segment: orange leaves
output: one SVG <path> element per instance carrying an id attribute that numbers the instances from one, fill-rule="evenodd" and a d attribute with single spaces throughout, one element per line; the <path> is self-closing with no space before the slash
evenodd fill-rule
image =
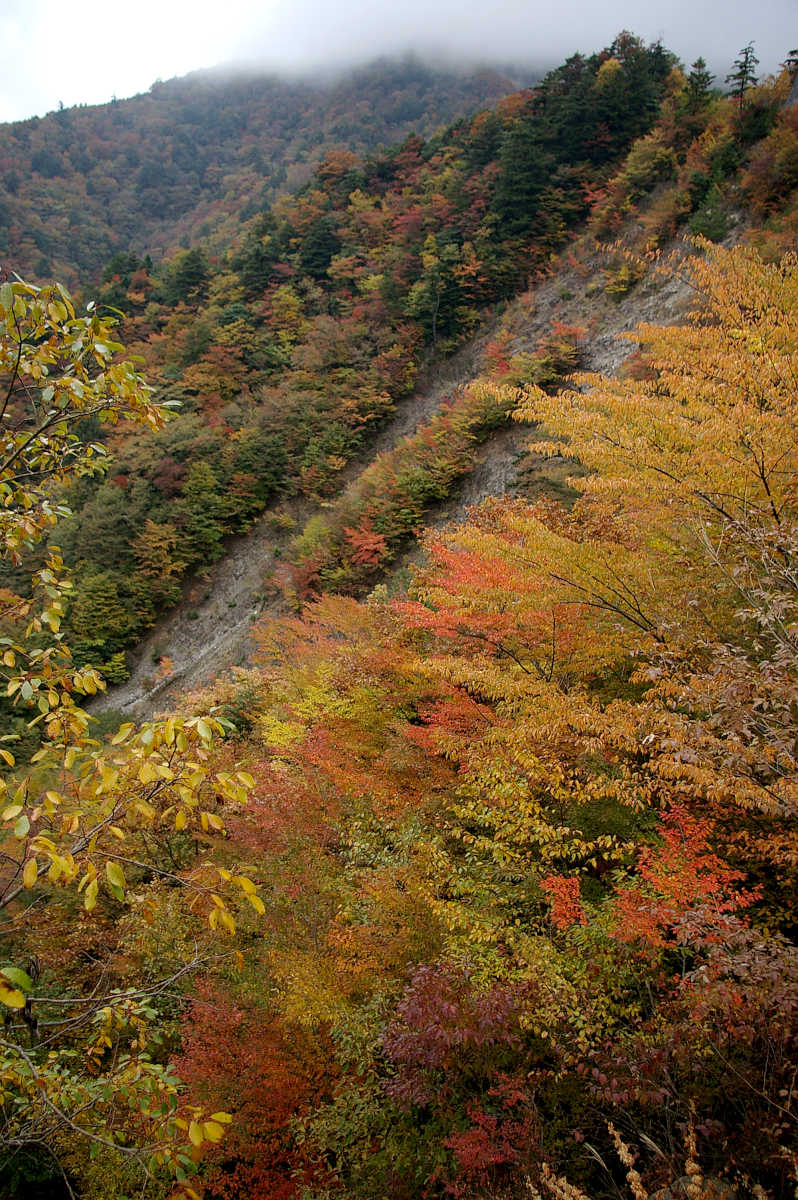
<path id="1" fill-rule="evenodd" d="M 285 1026 L 270 1011 L 237 1004 L 224 991 L 204 985 L 194 1003 L 183 1052 L 176 1064 L 181 1077 L 190 1086 L 192 1099 L 231 1111 L 233 1119 L 218 1154 L 210 1150 L 208 1167 L 214 1192 L 219 1197 L 261 1196 L 276 1200 L 287 1200 L 297 1194 L 299 1181 L 309 1182 L 314 1173 L 309 1158 L 290 1135 L 294 1120 L 310 1106 L 319 1103 L 335 1075 L 325 1040 Z M 228 1121 L 226 1112 L 197 1123 L 205 1140 L 216 1141 L 221 1117 Z"/>
<path id="2" fill-rule="evenodd" d="M 467 1169 L 510 1164 L 516 1147 L 501 1145 L 522 1084 L 538 1087 L 542 1108 L 561 1102 L 563 1082 L 578 1112 L 593 1103 L 584 1068 L 606 1039 L 619 1063 L 593 1076 L 611 1105 L 697 1096 L 724 1121 L 729 1073 L 715 1046 L 747 1075 L 746 1026 L 755 1027 L 768 983 L 742 1006 L 737 949 L 756 944 L 763 982 L 775 958 L 766 928 L 790 929 L 795 910 L 782 901 L 795 864 L 794 456 L 786 391 L 766 402 L 752 389 L 766 347 L 787 364 L 794 314 L 761 317 L 766 297 L 790 300 L 791 280 L 756 269 L 745 287 L 746 255 L 697 269 L 717 317 L 682 331 L 645 331 L 658 353 L 651 377 L 619 383 L 592 378 L 593 393 L 535 399 L 555 435 L 594 472 L 573 509 L 503 500 L 487 504 L 458 526 L 428 536 L 410 597 L 388 604 L 377 594 L 365 605 L 328 596 L 308 607 L 303 618 L 263 624 L 258 633 L 263 665 L 249 709 L 259 783 L 257 801 L 236 820 L 234 836 L 263 857 L 267 939 L 263 967 L 284 1028 L 310 1039 L 331 1027 L 348 1075 L 312 1117 L 319 1147 L 360 1146 L 367 1157 L 390 1128 L 388 1152 L 417 1153 L 419 1122 Z M 747 450 L 733 438 L 754 425 L 758 405 L 763 428 L 782 437 L 775 515 L 698 527 L 700 482 L 738 487 Z M 343 529 L 364 566 L 389 540 L 376 489 Z M 721 348 L 744 367 L 749 394 L 726 406 Z M 419 438 L 423 454 L 444 453 L 454 417 L 450 410 Z M 761 892 L 744 877 L 754 851 L 780 872 Z M 732 1019 L 719 1042 L 706 1032 L 725 990 Z M 378 474 L 388 496 L 398 496 L 400 469 L 381 461 Z M 519 1056 L 518 1085 L 503 1093 L 509 1051 Z M 281 1078 L 271 1047 L 258 1065 L 263 1078 Z M 718 436 L 709 467 L 701 455 L 710 430 Z M 746 928 L 745 914 L 756 902 L 764 920 Z M 690 1080 L 715 1070 L 712 1088 Z M 531 1144 L 519 1121 L 519 1153 Z M 663 1091 L 656 1063 L 670 1072 Z M 319 1068 L 323 1048 L 308 1055 Z"/>
<path id="3" fill-rule="evenodd" d="M 680 928 L 694 920 L 706 928 L 708 937 L 717 939 L 729 926 L 727 915 L 734 914 L 752 903 L 755 893 L 740 890 L 736 885 L 745 878 L 742 872 L 731 869 L 710 846 L 713 829 L 710 820 L 694 817 L 684 805 L 674 805 L 663 818 L 661 829 L 662 843 L 645 847 L 637 855 L 638 880 L 620 889 L 614 907 L 613 937 L 620 942 L 639 943 L 653 947 L 663 946 L 672 938 L 681 941 Z"/>
<path id="4" fill-rule="evenodd" d="M 566 930 L 575 925 L 582 925 L 588 922 L 581 904 L 579 878 L 550 874 L 539 882 L 541 889 L 551 905 L 551 922 L 557 930 Z"/>
<path id="5" fill-rule="evenodd" d="M 361 523 L 360 527 L 356 529 L 344 527 L 347 540 L 352 548 L 352 562 L 359 566 L 377 567 L 387 552 L 387 542 L 385 537 L 374 529 L 373 521 L 366 516 Z"/>
<path id="6" fill-rule="evenodd" d="M 578 539 L 579 525 L 552 521 L 546 508 L 530 509 L 517 501 L 489 501 L 466 524 L 426 538 L 424 544 L 432 565 L 417 575 L 413 599 L 396 607 L 406 625 L 426 630 L 449 643 L 439 647 L 445 653 L 459 653 L 454 643 L 460 640 L 478 660 L 487 659 L 502 663 L 501 676 L 509 682 L 521 675 L 533 683 L 553 682 L 564 672 L 586 674 L 614 658 L 619 640 L 611 606 L 619 607 L 623 599 L 612 595 L 613 573 L 620 574 L 627 553 L 616 546 L 610 552 L 585 548 Z"/>

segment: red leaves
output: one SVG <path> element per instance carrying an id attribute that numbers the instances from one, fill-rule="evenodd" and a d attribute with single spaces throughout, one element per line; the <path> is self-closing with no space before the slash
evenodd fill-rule
<path id="1" fill-rule="evenodd" d="M 458 1077 L 487 1070 L 494 1050 L 519 1049 L 522 1043 L 518 1014 L 519 995 L 509 986 L 496 985 L 487 992 L 480 993 L 465 970 L 447 964 L 419 967 L 398 1006 L 396 1017 L 383 1036 L 383 1050 L 397 1068 L 397 1075 L 385 1085 L 385 1091 L 403 1106 L 437 1104 L 457 1086 Z"/>
<path id="2" fill-rule="evenodd" d="M 351 558 L 353 563 L 359 566 L 377 567 L 386 554 L 388 548 L 386 538 L 374 529 L 373 522 L 370 517 L 364 517 L 359 527 L 355 529 L 344 527 L 347 540 L 352 548 Z"/>
<path id="3" fill-rule="evenodd" d="M 490 341 L 485 350 L 485 359 L 488 366 L 490 377 L 496 379 L 502 379 L 509 370 L 509 350 L 510 336 L 509 332 L 503 332 L 499 337 Z"/>
<path id="4" fill-rule="evenodd" d="M 707 938 L 717 937 L 730 927 L 728 917 L 751 903 L 755 896 L 734 886 L 745 876 L 730 868 L 710 847 L 712 827 L 710 821 L 694 817 L 684 806 L 674 806 L 663 818 L 661 829 L 662 843 L 657 846 L 646 846 L 639 853 L 637 863 L 640 881 L 620 890 L 616 903 L 615 940 L 628 943 L 639 942 L 653 946 L 662 946 L 673 937 L 678 941 L 695 940 L 700 926 Z"/>
<path id="5" fill-rule="evenodd" d="M 457 1196 L 473 1195 L 473 1189 L 501 1183 L 508 1173 L 530 1168 L 539 1151 L 539 1130 L 529 1078 L 529 1051 L 519 1012 L 531 985 L 496 984 L 483 991 L 463 968 L 442 964 L 418 968 L 383 1037 L 383 1048 L 397 1072 L 383 1087 L 405 1112 L 417 1107 L 426 1109 L 426 1121 L 437 1120 L 444 1132 L 443 1145 L 454 1153 L 454 1170 L 438 1170 L 447 1194 Z"/>
<path id="6" fill-rule="evenodd" d="M 577 924 L 587 924 L 587 919 L 581 905 L 579 878 L 552 874 L 541 880 L 540 886 L 551 905 L 551 921 L 557 930 L 566 930 Z"/>
<path id="7" fill-rule="evenodd" d="M 255 1007 L 238 1007 L 224 993 L 206 987 L 194 1004 L 190 1020 L 183 1025 L 187 1032 L 183 1053 L 175 1065 L 199 1102 L 232 1113 L 234 1120 L 218 1154 L 224 1164 L 210 1170 L 210 1194 L 220 1199 L 247 1196 L 249 1200 L 290 1200 L 316 1174 L 292 1136 L 292 1120 L 327 1093 L 332 1081 L 329 1065 L 329 1048 L 304 1033 L 283 1027 L 276 1017 Z"/>
<path id="8" fill-rule="evenodd" d="M 536 1159 L 539 1149 L 539 1128 L 530 1110 L 528 1093 L 517 1093 L 523 1104 L 520 1115 L 508 1118 L 505 1114 L 495 1115 L 485 1111 L 479 1101 L 468 1106 L 468 1116 L 472 1123 L 470 1127 L 452 1134 L 443 1143 L 454 1152 L 458 1170 L 458 1178 L 446 1187 L 447 1194 L 457 1196 L 472 1195 L 474 1186 L 483 1188 L 499 1181 L 501 1168 L 517 1168 Z M 501 1089 L 490 1089 L 489 1096 L 500 1094 Z"/>

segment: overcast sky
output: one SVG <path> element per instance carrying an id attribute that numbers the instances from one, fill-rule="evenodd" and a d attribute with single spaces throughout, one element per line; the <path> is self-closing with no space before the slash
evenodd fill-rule
<path id="1" fill-rule="evenodd" d="M 740 48 L 753 39 L 763 73 L 772 70 L 798 42 L 798 0 L 575 0 L 221 0 L 118 0 L 110 5 L 70 5 L 61 0 L 0 0 L 0 122 L 42 114 L 62 104 L 97 103 L 147 90 L 154 81 L 222 63 L 256 62 L 275 69 L 336 66 L 410 49 L 457 59 L 553 64 L 576 50 L 591 52 L 607 44 L 619 30 L 626 27 L 648 41 L 659 37 L 687 63 L 702 53 L 722 78 Z"/>

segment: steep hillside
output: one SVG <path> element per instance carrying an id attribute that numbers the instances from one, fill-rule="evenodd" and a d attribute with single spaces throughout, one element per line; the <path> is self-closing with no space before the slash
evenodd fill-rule
<path id="1" fill-rule="evenodd" d="M 219 263 L 193 248 L 157 266 L 128 253 L 117 257 L 97 304 L 79 314 L 66 290 L 0 279 L 0 715 L 0 1196 L 12 1200 L 664 1200 L 783 1200 L 798 1183 L 798 424 L 798 114 L 788 73 L 728 100 L 714 92 L 700 62 L 687 76 L 664 50 L 622 34 L 606 52 L 568 62 L 540 85 L 425 142 L 417 136 L 372 161 L 330 153 L 306 188 L 258 216 Z M 167 717 L 140 725 L 85 711 L 106 680 L 124 678 L 134 640 L 153 630 L 142 710 L 169 700 Z M 175 698 L 167 693 L 242 654 L 249 662 Z M 140 360 L 126 359 L 115 310 Z"/>
<path id="2" fill-rule="evenodd" d="M 350 462 L 367 454 L 381 428 L 412 391 L 426 356 L 449 354 L 478 328 L 487 305 L 510 296 L 550 264 L 614 176 L 631 144 L 654 125 L 662 103 L 674 114 L 685 82 L 667 52 L 624 34 L 605 52 L 571 60 L 531 92 L 521 92 L 426 142 L 415 135 L 384 155 L 364 162 L 347 152 L 329 153 L 306 188 L 255 218 L 229 257 L 214 266 L 195 248 L 154 269 L 133 256 L 119 256 L 98 300 L 126 313 L 122 334 L 164 399 L 183 407 L 154 440 L 129 431 L 87 425 L 84 436 L 105 440 L 116 457 L 105 479 L 76 481 L 69 498 L 76 515 L 58 530 L 58 542 L 76 573 L 76 597 L 69 616 L 76 654 L 118 678 L 121 654 L 179 594 L 181 577 L 220 558 L 225 536 L 243 533 L 276 498 L 300 495 L 317 504 L 338 493 Z M 387 502 L 391 481 L 375 467 L 353 512 L 333 531 L 317 523 L 292 551 L 300 595 L 310 584 L 352 591 L 369 582 L 369 563 L 346 553 L 347 527 L 387 539 L 377 558 L 393 555 L 450 478 L 462 472 L 472 435 L 508 418 L 485 395 L 466 397 L 429 436 L 450 451 L 445 462 L 397 466 L 404 493 Z M 538 357 L 523 364 L 516 380 L 556 381 L 575 361 L 568 334 L 552 330 Z M 661 155 L 641 171 L 649 187 L 662 177 Z"/>
<path id="3" fill-rule="evenodd" d="M 413 130 L 425 135 L 459 116 L 490 105 L 517 86 L 498 72 L 459 73 L 409 60 L 380 62 L 333 82 L 284 79 L 276 76 L 203 72 L 153 85 L 147 94 L 98 106 L 68 108 L 45 117 L 0 126 L 0 243 L 3 267 L 37 279 L 55 276 L 69 283 L 96 281 L 102 268 L 119 249 L 159 259 L 168 252 L 201 239 L 214 248 L 229 246 L 241 222 L 287 191 L 294 191 L 309 179 L 317 162 L 331 149 L 342 148 L 362 154 L 404 139 Z"/>
<path id="4" fill-rule="evenodd" d="M 688 310 L 692 294 L 688 284 L 676 275 L 650 276 L 616 302 L 603 293 L 585 296 L 591 277 L 607 268 L 611 256 L 588 250 L 583 243 L 573 267 L 561 260 L 551 278 L 533 288 L 501 314 L 488 319 L 476 335 L 451 357 L 433 364 L 419 376 L 414 394 L 398 403 L 396 412 L 365 454 L 355 459 L 343 473 L 341 495 L 320 508 L 307 499 L 284 500 L 264 514 L 245 535 L 226 541 L 223 559 L 185 581 L 181 603 L 160 618 L 131 655 L 131 676 L 91 702 L 92 713 L 114 712 L 128 719 L 150 719 L 155 712 L 167 709 L 186 688 L 194 688 L 232 667 L 247 665 L 253 653 L 252 633 L 260 616 L 290 612 L 294 606 L 276 582 L 297 534 L 308 521 L 342 521 L 374 459 L 390 455 L 424 429 L 471 383 L 494 372 L 497 344 L 508 358 L 518 354 L 531 355 L 550 336 L 552 323 L 579 326 L 578 361 L 582 369 L 614 375 L 637 347 L 619 338 L 645 320 L 675 321 Z M 551 496 L 563 494 L 564 478 L 575 469 L 572 462 L 541 459 L 526 452 L 533 434 L 521 424 L 504 422 L 476 440 L 443 493 L 425 510 L 422 523 L 440 526 L 463 517 L 467 508 L 490 496 Z M 388 570 L 406 581 L 404 556 Z M 682 244 L 681 257 L 690 248 Z"/>
<path id="5" fill-rule="evenodd" d="M 82 697 L 97 691 L 96 671 L 74 665 L 59 629 L 67 585 L 53 556 L 30 604 L 2 594 L 4 692 L 49 732 L 28 768 L 24 740 L 3 735 L 0 897 L 6 959 L 0 971 L 4 1113 L 0 1155 L 11 1200 L 44 1191 L 51 1197 L 236 1200 L 421 1200 L 614 1200 L 689 1193 L 697 1199 L 779 1200 L 793 1189 L 798 1049 L 796 637 L 798 277 L 795 252 L 766 264 L 754 248 L 704 245 L 678 272 L 692 312 L 672 326 L 649 323 L 634 334 L 641 350 L 622 377 L 580 376 L 564 391 L 496 386 L 535 433 L 544 460 L 566 453 L 580 465 L 565 503 L 493 498 L 460 523 L 424 535 L 425 562 L 407 593 L 356 598 L 320 594 L 298 613 L 258 623 L 255 665 L 190 696 L 162 723 L 122 726 L 107 744 L 88 737 Z M 0 290 L 2 365 L 20 363 L 14 400 L 55 391 L 78 414 L 86 390 L 103 409 L 158 423 L 158 407 L 131 371 L 96 374 L 113 355 L 103 323 L 72 318 L 66 298 L 13 285 Z M 41 535 L 52 518 L 48 481 L 37 482 L 53 441 L 66 450 L 64 427 L 36 443 L 24 432 L 2 475 L 6 553 Z M 558 303 L 545 289 L 505 315 L 484 350 L 492 374 L 511 375 L 536 307 Z M 380 537 L 360 530 L 354 564 L 375 566 Z M 78 375 L 41 377 L 55 344 Z M 29 330 L 24 357 L 14 354 L 13 331 Z M 662 312 L 663 291 L 643 301 Z"/>
<path id="6" fill-rule="evenodd" d="M 773 254 L 790 236 L 796 218 L 788 170 L 797 109 L 788 105 L 777 115 L 788 85 L 786 81 L 751 97 L 746 119 L 753 130 L 774 127 L 768 136 L 741 147 L 732 106 L 706 95 L 699 103 L 667 100 L 655 129 L 636 143 L 627 159 L 595 194 L 589 232 L 578 234 L 543 279 L 502 312 L 487 315 L 475 335 L 448 360 L 437 353 L 418 378 L 412 395 L 397 391 L 393 412 L 376 437 L 354 440 L 321 489 L 319 474 L 301 483 L 299 497 L 287 493 L 244 537 L 225 544 L 226 559 L 216 567 L 207 562 L 184 590 L 185 599 L 171 616 L 161 616 L 136 655 L 132 679 L 98 703 L 100 708 L 157 705 L 177 687 L 195 683 L 221 667 L 247 659 L 251 620 L 265 606 L 279 612 L 293 598 L 305 599 L 319 590 L 366 590 L 397 564 L 422 523 L 440 522 L 490 494 L 566 495 L 567 463 L 545 468 L 522 453 L 529 434 L 506 426 L 510 407 L 498 389 L 540 383 L 552 387 L 575 365 L 613 374 L 632 350 L 616 336 L 644 320 L 678 318 L 690 293 L 678 277 L 659 277 L 645 257 L 653 244 L 667 245 L 680 224 L 729 242 L 745 235 L 768 240 Z M 596 252 L 593 232 L 624 234 L 616 247 Z M 280 393 L 289 405 L 295 385 L 289 370 Z M 480 378 L 489 390 L 482 398 L 466 385 Z M 765 235 L 757 216 L 768 206 L 771 230 Z M 323 385 L 326 406 L 334 385 L 328 373 Z M 404 200 L 424 214 L 414 192 Z M 372 256 L 380 252 L 371 222 Z M 306 369 L 300 377 L 305 389 L 313 378 Z"/>

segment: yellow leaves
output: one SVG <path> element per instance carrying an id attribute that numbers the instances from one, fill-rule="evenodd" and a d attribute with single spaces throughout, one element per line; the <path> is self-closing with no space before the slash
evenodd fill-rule
<path id="1" fill-rule="evenodd" d="M 236 803 L 241 803 L 245 802 L 247 795 L 247 789 L 243 783 L 239 782 L 227 772 L 219 772 L 214 776 L 217 790 L 226 798 Z"/>
<path id="2" fill-rule="evenodd" d="M 221 926 L 229 935 L 234 935 L 236 931 L 236 927 L 235 922 L 232 916 L 222 904 L 221 899 L 217 896 L 211 896 L 217 906 L 211 909 L 208 917 L 208 921 L 210 929 L 215 931 Z"/>
<path id="3" fill-rule="evenodd" d="M 552 435 L 550 449 L 561 446 L 597 476 L 574 486 L 590 493 L 598 488 L 633 486 L 637 493 L 711 516 L 713 502 L 740 512 L 741 506 L 769 509 L 772 500 L 776 510 L 789 501 L 791 466 L 784 458 L 784 448 L 793 444 L 795 433 L 793 385 L 798 356 L 798 298 L 794 281 L 794 260 L 788 256 L 780 265 L 764 265 L 750 248 L 705 247 L 706 257 L 691 260 L 688 270 L 695 288 L 704 296 L 705 307 L 680 327 L 641 326 L 635 335 L 643 344 L 650 376 L 641 380 L 581 376 L 582 390 L 551 397 L 537 390 L 518 410 L 521 417 L 542 422 Z"/>
<path id="4" fill-rule="evenodd" d="M 4 976 L 0 973 L 0 1001 L 9 1008 L 16 1009 L 20 1009 L 24 1007 L 25 1003 L 25 997 L 23 992 L 17 988 L 11 987 Z"/>
<path id="5" fill-rule="evenodd" d="M 69 314 L 65 304 L 58 300 L 50 302 L 47 306 L 47 312 L 51 319 L 56 323 L 62 323 L 66 321 Z"/>
<path id="6" fill-rule="evenodd" d="M 100 787 L 96 790 L 101 791 L 110 791 L 115 787 L 119 779 L 119 771 L 107 764 L 103 763 L 100 766 Z"/>
<path id="7" fill-rule="evenodd" d="M 214 868 L 223 882 L 231 884 L 238 888 L 258 915 L 265 915 L 265 906 L 256 889 L 256 885 L 246 876 L 234 876 L 225 868 L 218 867 Z M 215 930 L 221 927 L 231 934 L 235 933 L 235 923 L 224 899 L 217 892 L 212 892 L 209 897 L 213 905 L 208 917 L 210 927 Z"/>
<path id="8" fill-rule="evenodd" d="M 26 846 L 19 865 L 22 886 L 29 889 L 41 875 L 53 884 L 68 885 L 79 879 L 78 889 L 85 911 L 92 912 L 99 902 L 98 865 L 110 893 L 123 903 L 128 888 L 123 869 L 112 847 L 136 837 L 137 831 L 163 825 L 178 832 L 188 829 L 193 818 L 207 834 L 225 834 L 225 824 L 219 804 L 244 802 L 255 778 L 245 771 L 211 773 L 195 759 L 205 753 L 204 743 L 222 729 L 216 720 L 182 722 L 173 718 L 167 723 L 147 725 L 138 734 L 131 725 L 121 728 L 109 748 L 88 741 L 70 746 L 46 745 L 36 755 L 40 771 L 66 773 L 61 791 L 48 788 L 31 797 L 27 783 L 21 783 L 0 813 L 11 834 Z M 224 905 L 213 926 L 231 934 L 235 932 L 235 921 Z M 252 907 L 261 912 L 261 902 L 255 895 Z M 247 882 L 233 885 L 243 892 L 245 887 L 254 887 Z"/>
<path id="9" fill-rule="evenodd" d="M 192 1120 L 189 1124 L 188 1135 L 190 1142 L 196 1147 L 202 1146 L 204 1139 L 202 1127 L 197 1122 Z"/>
<path id="10" fill-rule="evenodd" d="M 258 720 L 258 731 L 264 743 L 278 751 L 289 749 L 300 741 L 305 733 L 305 727 L 300 721 L 284 721 L 272 713 L 266 713 Z"/>
<path id="11" fill-rule="evenodd" d="M 287 1020 L 305 1028 L 313 1028 L 335 1020 L 339 1016 L 344 996 L 341 974 L 334 959 L 314 952 L 310 953 L 297 948 L 290 953 L 274 952 L 272 956 L 272 970 L 282 993 L 281 1008 Z"/>
<path id="12" fill-rule="evenodd" d="M 159 779 L 159 775 L 156 766 L 149 760 L 145 760 L 142 764 L 138 772 L 138 777 L 139 781 L 145 784 L 153 782 Z"/>
<path id="13" fill-rule="evenodd" d="M 115 893 L 119 892 L 123 893 L 126 886 L 126 882 L 123 870 L 120 864 L 110 861 L 106 863 L 106 876 L 110 886 Z"/>
<path id="14" fill-rule="evenodd" d="M 190 1144 L 197 1152 L 207 1143 L 213 1145 L 218 1144 L 224 1138 L 226 1131 L 225 1126 L 229 1126 L 232 1122 L 232 1116 L 225 1112 L 216 1112 L 205 1118 L 200 1109 L 192 1108 L 187 1120 L 179 1116 L 175 1121 L 176 1127 L 187 1135 Z M 183 1191 L 187 1196 L 196 1197 L 195 1193 L 183 1184 Z"/>
<path id="15" fill-rule="evenodd" d="M 623 67 L 620 61 L 616 57 L 612 56 L 602 63 L 596 75 L 594 83 L 594 87 L 596 91 L 602 91 L 610 87 L 617 77 L 623 75 Z"/>
<path id="16" fill-rule="evenodd" d="M 73 685 L 76 690 L 90 695 L 94 695 L 99 691 L 105 690 L 105 683 L 94 670 L 89 669 L 81 672 L 75 672 L 73 675 Z"/>
<path id="17" fill-rule="evenodd" d="M 224 1137 L 225 1131 L 223 1126 L 219 1123 L 213 1120 L 203 1121 L 202 1128 L 202 1133 L 207 1140 L 213 1143 L 218 1143 Z"/>
<path id="18" fill-rule="evenodd" d="M 207 832 L 212 829 L 217 832 L 224 832 L 224 823 L 216 814 L 203 810 L 200 814 L 200 820 L 203 831 Z"/>
<path id="19" fill-rule="evenodd" d="M 85 891 L 84 902 L 84 907 L 87 912 L 91 912 L 96 906 L 99 888 L 98 881 L 95 877 L 88 884 Z"/>

